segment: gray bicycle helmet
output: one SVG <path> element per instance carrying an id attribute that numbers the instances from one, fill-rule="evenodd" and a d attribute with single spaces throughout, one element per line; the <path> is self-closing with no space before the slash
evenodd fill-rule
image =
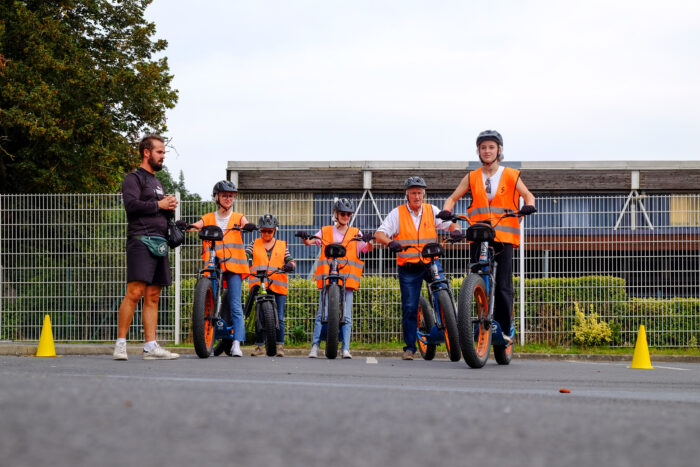
<path id="1" fill-rule="evenodd" d="M 212 196 L 215 197 L 218 193 L 223 192 L 238 192 L 237 188 L 233 182 L 226 180 L 221 180 L 214 185 L 213 190 Z"/>
<path id="2" fill-rule="evenodd" d="M 413 187 L 427 188 L 427 185 L 423 178 L 418 176 L 412 176 L 407 179 L 406 180 L 404 184 L 404 189 L 406 190 Z"/>
<path id="3" fill-rule="evenodd" d="M 333 209 L 334 212 L 347 212 L 354 213 L 355 208 L 352 202 L 346 198 L 339 198 L 334 202 Z"/>
<path id="4" fill-rule="evenodd" d="M 277 228 L 279 224 L 277 219 L 273 214 L 265 213 L 259 219 L 258 229 L 272 229 Z"/>
<path id="5" fill-rule="evenodd" d="M 484 141 L 493 141 L 497 142 L 499 146 L 503 147 L 503 139 L 499 132 L 492 130 L 485 130 L 480 133 L 477 138 L 476 143 L 477 147 Z"/>
<path id="6" fill-rule="evenodd" d="M 499 151 L 497 159 L 498 161 L 502 161 L 504 157 L 502 150 L 503 146 L 503 139 L 499 132 L 492 130 L 486 130 L 481 132 L 478 136 L 476 141 L 477 151 L 481 143 L 485 141 L 492 141 L 496 142 L 499 146 Z M 479 153 L 479 158 L 483 164 L 484 161 Z"/>

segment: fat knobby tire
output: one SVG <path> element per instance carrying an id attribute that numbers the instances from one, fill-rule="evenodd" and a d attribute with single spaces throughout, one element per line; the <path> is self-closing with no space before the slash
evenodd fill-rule
<path id="1" fill-rule="evenodd" d="M 495 359 L 499 365 L 507 365 L 511 362 L 513 355 L 513 342 L 509 345 L 493 345 L 493 350 Z M 511 314 L 511 323 L 513 318 Z"/>
<path id="2" fill-rule="evenodd" d="M 456 316 L 453 303 L 449 295 L 449 291 L 445 289 L 437 290 L 437 300 L 443 323 L 445 327 L 445 337 L 447 350 L 450 360 L 454 362 L 459 361 L 461 357 L 460 338 L 458 331 Z"/>
<path id="3" fill-rule="evenodd" d="M 232 356 L 232 349 L 233 339 L 220 339 L 215 346 L 213 351 L 213 355 L 218 356 L 225 352 L 227 356 Z"/>
<path id="4" fill-rule="evenodd" d="M 340 286 L 336 284 L 331 284 L 327 290 L 328 296 L 327 325 L 326 349 L 325 354 L 328 359 L 334 359 L 337 357 L 338 345 L 340 306 Z"/>
<path id="5" fill-rule="evenodd" d="M 201 358 L 208 358 L 213 349 L 214 335 L 213 317 L 215 313 L 215 307 L 213 286 L 210 279 L 206 278 L 200 278 L 195 286 L 192 316 L 192 329 L 194 346 L 196 354 Z"/>
<path id="6" fill-rule="evenodd" d="M 491 340 L 491 332 L 488 327 L 484 327 L 483 320 L 478 322 L 474 321 L 484 318 L 488 315 L 488 296 L 483 278 L 477 274 L 469 274 L 464 280 L 460 290 L 458 308 L 458 317 L 457 324 L 461 349 L 465 362 L 472 368 L 480 368 L 484 366 L 489 356 Z M 478 328 L 478 335 L 475 336 L 474 328 Z"/>
<path id="7" fill-rule="evenodd" d="M 429 334 L 434 325 L 434 321 L 433 312 L 428 300 L 421 296 L 419 299 L 417 314 L 417 322 L 418 330 L 425 334 Z M 436 351 L 436 344 L 424 344 L 419 340 L 417 340 L 417 346 L 421 355 L 424 360 L 431 360 L 435 357 Z"/>
<path id="8" fill-rule="evenodd" d="M 494 353 L 494 357 L 497 363 L 501 365 L 507 365 L 511 362 L 513 353 L 513 344 L 505 346 L 503 345 L 494 345 L 493 348 Z"/>
<path id="9" fill-rule="evenodd" d="M 265 300 L 258 304 L 261 308 L 261 314 L 263 321 L 263 330 L 265 342 L 266 355 L 271 357 L 276 355 L 276 327 L 275 310 L 271 301 Z"/>

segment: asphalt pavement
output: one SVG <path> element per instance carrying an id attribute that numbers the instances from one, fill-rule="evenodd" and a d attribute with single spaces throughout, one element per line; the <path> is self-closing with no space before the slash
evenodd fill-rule
<path id="1" fill-rule="evenodd" d="M 491 360 L 483 369 L 469 369 L 463 362 L 403 360 L 392 357 L 370 356 L 344 360 L 309 359 L 304 357 L 217 357 L 203 360 L 188 354 L 175 361 L 145 361 L 135 354 L 126 362 L 112 361 L 109 355 L 67 355 L 57 358 L 0 356 L 0 464 L 4 467 L 45 465 L 58 466 L 186 466 L 223 464 L 237 466 L 403 466 L 407 465 L 628 466 L 697 466 L 700 452 L 700 363 L 654 363 L 654 370 L 627 369 L 628 362 L 514 360 L 510 366 L 498 366 Z"/>

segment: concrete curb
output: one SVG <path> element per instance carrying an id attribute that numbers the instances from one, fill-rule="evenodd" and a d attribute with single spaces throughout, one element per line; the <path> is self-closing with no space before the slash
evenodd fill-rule
<path id="1" fill-rule="evenodd" d="M 516 353 L 513 358 L 525 360 L 555 360 L 564 361 L 569 360 L 603 362 L 632 362 L 632 354 L 615 355 L 595 354 L 559 354 L 537 353 Z M 55 344 L 57 355 L 112 355 L 114 344 Z M 37 343 L 14 342 L 0 342 L 0 356 L 33 356 L 37 349 Z M 350 350 L 355 358 L 375 357 L 400 359 L 403 352 L 399 350 Z M 651 355 L 651 361 L 658 362 L 700 363 L 700 355 Z M 309 349 L 305 348 L 285 348 L 285 356 L 307 356 Z M 195 355 L 193 347 L 165 347 L 182 355 Z M 141 353 L 143 348 L 141 344 L 128 344 L 127 349 L 128 354 L 137 355 Z M 253 346 L 243 346 L 244 356 L 249 356 L 253 349 Z M 436 359 L 447 359 L 447 352 L 437 352 Z M 323 357 L 322 349 L 318 356 Z M 418 354 L 415 358 L 421 358 Z"/>

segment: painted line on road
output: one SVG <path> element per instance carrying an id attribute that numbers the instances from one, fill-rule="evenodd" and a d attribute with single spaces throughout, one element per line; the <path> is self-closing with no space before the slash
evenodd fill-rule
<path id="1" fill-rule="evenodd" d="M 583 364 L 592 365 L 608 365 L 613 366 L 624 367 L 629 368 L 629 363 L 613 362 L 601 362 L 587 361 L 569 360 L 565 360 L 566 362 L 571 363 Z M 683 368 L 663 366 L 653 365 L 653 369 L 663 369 L 681 371 L 690 371 L 690 368 Z"/>
<path id="2" fill-rule="evenodd" d="M 664 366 L 653 366 L 653 368 L 666 369 L 670 370 L 685 371 L 689 371 L 689 369 L 687 368 L 668 367 Z"/>
<path id="3" fill-rule="evenodd" d="M 378 364 L 378 360 L 374 357 L 367 357 L 366 362 L 368 364 Z"/>
<path id="4" fill-rule="evenodd" d="M 155 376 L 112 375 L 99 375 L 99 376 L 113 379 L 200 383 L 212 383 L 233 385 L 242 384 L 269 386 L 295 386 L 321 388 L 366 389 L 419 392 L 432 392 L 491 395 L 495 394 L 510 395 L 530 395 L 554 397 L 587 397 L 620 400 L 638 400 L 669 402 L 687 402 L 700 404 L 700 393 L 693 392 L 661 393 L 657 392 L 618 390 L 597 390 L 572 388 L 571 393 L 563 396 L 559 393 L 558 388 L 544 389 L 516 389 L 449 387 L 430 385 L 409 386 L 403 385 L 356 383 L 338 383 L 318 381 L 309 382 L 305 381 L 288 381 L 224 378 L 178 377 Z M 75 374 L 71 376 L 93 377 L 97 375 Z"/>

